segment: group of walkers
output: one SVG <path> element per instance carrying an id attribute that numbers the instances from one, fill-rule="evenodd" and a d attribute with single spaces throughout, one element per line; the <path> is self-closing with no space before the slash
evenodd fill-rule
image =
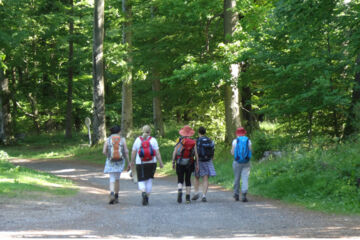
<path id="1" fill-rule="evenodd" d="M 117 125 L 110 129 L 111 134 L 106 140 L 103 147 L 103 152 L 106 156 L 106 160 L 104 172 L 109 174 L 109 179 L 110 193 L 109 204 L 114 204 L 119 202 L 120 176 L 125 168 L 125 161 L 134 172 L 133 177 L 137 178 L 138 188 L 141 193 L 142 205 L 148 205 L 152 188 L 152 184 L 158 161 L 161 169 L 163 164 L 157 140 L 151 136 L 151 129 L 149 125 L 143 126 L 141 136 L 137 137 L 132 147 L 131 158 L 129 160 L 129 152 L 126 143 L 125 138 L 121 137 L 121 127 Z M 196 133 L 190 126 L 186 125 L 179 132 L 180 136 L 177 141 L 172 156 L 172 168 L 176 169 L 178 194 L 177 195 L 177 202 L 182 204 L 183 198 L 183 187 L 185 181 L 185 198 L 186 204 L 197 200 L 201 197 L 201 202 L 207 202 L 206 196 L 209 184 L 209 177 L 217 176 L 213 163 L 215 146 L 214 142 L 206 136 L 206 130 L 203 126 L 198 129 L 198 138 L 194 139 L 190 138 Z M 248 179 L 250 171 L 251 145 L 250 139 L 246 135 L 246 130 L 241 127 L 236 130 L 237 137 L 232 142 L 231 154 L 234 155 L 233 167 L 234 173 L 234 196 L 235 201 L 240 201 L 240 178 L 241 180 L 241 200 L 247 203 Z M 195 177 L 194 184 L 194 195 L 190 198 L 191 188 L 191 177 L 193 173 Z M 202 179 L 202 192 L 200 192 L 200 179 Z"/>

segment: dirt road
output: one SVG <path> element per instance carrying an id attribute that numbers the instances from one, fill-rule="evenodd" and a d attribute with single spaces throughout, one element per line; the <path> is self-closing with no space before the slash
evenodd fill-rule
<path id="1" fill-rule="evenodd" d="M 353 238 L 360 239 L 360 216 L 344 216 L 324 214 L 285 204 L 275 201 L 249 196 L 249 203 L 234 202 L 231 192 L 222 190 L 215 186 L 211 186 L 208 196 L 208 202 L 204 203 L 199 201 L 188 204 L 177 204 L 176 199 L 176 183 L 174 177 L 155 178 L 149 206 L 142 206 L 140 194 L 137 190 L 137 186 L 130 179 L 127 173 L 123 173 L 120 183 L 120 203 L 115 205 L 108 205 L 108 177 L 102 173 L 104 167 L 80 162 L 76 162 L 53 160 L 35 161 L 17 160 L 17 164 L 52 173 L 64 177 L 71 178 L 79 187 L 79 193 L 70 197 L 63 197 L 35 196 L 33 200 L 0 198 L 0 239 L 10 238 L 121 238 L 156 239 L 160 238 L 205 239 L 226 238 L 239 239 L 270 238 L 274 239 L 305 238 Z"/>

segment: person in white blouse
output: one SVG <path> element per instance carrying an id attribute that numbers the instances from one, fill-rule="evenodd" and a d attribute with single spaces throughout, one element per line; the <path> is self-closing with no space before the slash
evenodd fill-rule
<path id="1" fill-rule="evenodd" d="M 151 132 L 151 129 L 149 125 L 145 125 L 142 129 L 142 136 L 137 137 L 134 143 L 132 148 L 131 161 L 131 165 L 136 164 L 136 169 L 138 180 L 138 187 L 141 192 L 142 200 L 142 205 L 149 205 L 149 198 L 152 188 L 152 182 L 156 170 L 157 162 L 158 161 L 160 165 L 160 168 L 163 168 L 163 164 L 157 140 L 153 137 L 150 136 Z M 148 143 L 150 146 L 147 147 Z"/>

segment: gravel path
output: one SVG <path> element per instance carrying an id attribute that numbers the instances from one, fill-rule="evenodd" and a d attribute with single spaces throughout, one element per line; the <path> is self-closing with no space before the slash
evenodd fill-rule
<path id="1" fill-rule="evenodd" d="M 130 179 L 127 173 L 121 174 L 119 204 L 113 205 L 108 205 L 108 177 L 102 173 L 103 167 L 82 162 L 75 162 L 55 160 L 34 161 L 18 160 L 14 163 L 73 179 L 80 188 L 78 195 L 68 197 L 34 196 L 34 200 L 5 198 L 0 198 L 0 239 L 10 238 L 127 238 L 172 239 L 176 238 L 189 239 L 206 239 L 225 238 L 240 239 L 269 238 L 273 239 L 306 238 L 348 238 L 360 239 L 360 216 L 345 216 L 324 214 L 289 205 L 276 201 L 249 196 L 249 203 L 235 202 L 232 198 L 232 193 L 215 186 L 210 187 L 207 204 L 199 201 L 188 204 L 177 204 L 176 199 L 176 182 L 174 177 L 155 178 L 149 206 L 142 206 L 140 194 L 137 190 L 137 186 Z"/>

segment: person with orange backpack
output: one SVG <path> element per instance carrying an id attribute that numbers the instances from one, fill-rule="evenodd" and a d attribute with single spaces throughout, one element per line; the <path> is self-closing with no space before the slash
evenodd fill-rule
<path id="1" fill-rule="evenodd" d="M 125 167 L 125 160 L 130 164 L 129 160 L 129 156 L 128 149 L 126 143 L 125 138 L 120 136 L 121 132 L 120 126 L 116 125 L 110 129 L 111 134 L 104 143 L 103 148 L 103 153 L 106 157 L 106 161 L 104 169 L 104 173 L 109 173 L 110 197 L 109 204 L 119 203 L 118 202 L 120 183 L 120 176 Z"/>
<path id="2" fill-rule="evenodd" d="M 149 198 L 152 188 L 152 180 L 153 180 L 157 165 L 158 160 L 160 164 L 160 168 L 163 168 L 163 164 L 157 140 L 154 137 L 150 136 L 151 132 L 151 129 L 149 125 L 145 125 L 142 129 L 142 136 L 137 137 L 134 143 L 132 148 L 131 161 L 132 166 L 136 160 L 136 169 L 138 181 L 138 187 L 141 192 L 142 200 L 142 205 L 149 205 Z"/>
<path id="3" fill-rule="evenodd" d="M 191 175 L 194 170 L 194 168 L 198 169 L 198 156 L 197 151 L 195 147 L 196 141 L 190 138 L 195 132 L 190 126 L 186 125 L 178 132 L 182 137 L 179 143 L 175 147 L 172 158 L 173 168 L 174 170 L 176 162 L 176 171 L 178 183 L 178 191 L 177 202 L 180 203 L 182 202 L 182 192 L 184 181 L 185 179 L 186 191 L 186 203 L 190 203 L 191 181 Z"/>

